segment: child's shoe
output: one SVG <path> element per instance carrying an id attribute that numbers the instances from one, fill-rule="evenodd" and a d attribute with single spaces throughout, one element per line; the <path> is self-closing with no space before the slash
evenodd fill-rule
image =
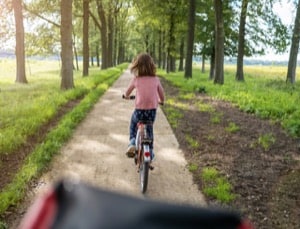
<path id="1" fill-rule="evenodd" d="M 133 158 L 135 155 L 135 145 L 129 145 L 127 149 L 126 155 L 128 156 L 126 157 Z"/>
<path id="2" fill-rule="evenodd" d="M 151 150 L 151 161 L 154 161 L 155 159 L 155 155 L 153 150 Z"/>
<path id="3" fill-rule="evenodd" d="M 126 152 L 127 157 L 131 158 L 135 156 L 136 147 L 135 146 L 135 139 L 131 139 Z"/>

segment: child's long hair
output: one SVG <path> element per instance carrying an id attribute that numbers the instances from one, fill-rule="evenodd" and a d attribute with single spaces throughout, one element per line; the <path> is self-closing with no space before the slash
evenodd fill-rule
<path id="1" fill-rule="evenodd" d="M 141 53 L 135 58 L 130 69 L 133 74 L 137 77 L 144 76 L 156 76 L 156 67 L 154 62 L 152 58 L 149 54 L 145 53 Z"/>

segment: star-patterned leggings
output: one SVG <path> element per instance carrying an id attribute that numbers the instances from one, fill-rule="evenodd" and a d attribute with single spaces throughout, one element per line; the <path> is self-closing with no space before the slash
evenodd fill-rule
<path id="1" fill-rule="evenodd" d="M 130 142 L 134 142 L 135 140 L 136 135 L 137 131 L 137 123 L 142 120 L 145 121 L 151 121 L 152 123 L 152 125 L 148 125 L 149 137 L 153 139 L 154 141 L 153 130 L 153 125 L 155 120 L 156 114 L 156 109 L 144 110 L 139 109 L 135 109 L 132 115 L 130 125 Z M 153 142 L 151 146 L 150 144 L 150 149 L 153 149 Z"/>

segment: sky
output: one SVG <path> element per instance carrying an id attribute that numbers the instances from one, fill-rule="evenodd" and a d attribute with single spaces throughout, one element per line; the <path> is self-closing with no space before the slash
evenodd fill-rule
<path id="1" fill-rule="evenodd" d="M 274 9 L 275 13 L 277 13 L 279 17 L 281 17 L 283 23 L 287 25 L 291 25 L 294 24 L 294 19 L 296 12 L 295 6 L 293 4 L 291 0 L 282 0 L 283 3 L 277 3 L 274 5 Z M 274 54 L 276 53 L 271 52 L 264 56 L 256 58 L 259 59 L 278 60 L 278 61 L 287 60 L 289 59 L 289 48 L 288 48 L 285 54 L 279 55 Z"/>
<path id="2" fill-rule="evenodd" d="M 296 14 L 295 9 L 295 8 L 292 3 L 292 2 L 288 0 L 284 0 L 282 4 L 280 3 L 276 3 L 274 6 L 274 10 L 281 18 L 284 24 L 293 24 L 294 22 L 294 15 Z"/>
<path id="3" fill-rule="evenodd" d="M 294 24 L 294 18 L 296 13 L 295 8 L 295 7 L 292 2 L 292 0 L 281 0 L 282 3 L 278 3 L 278 1 L 274 6 L 274 10 L 276 14 L 280 17 L 281 17 L 283 23 L 287 25 L 291 25 Z M 271 51 L 264 56 L 259 56 L 253 58 L 258 59 L 278 60 L 288 60 L 289 56 L 289 47 L 284 55 L 277 55 L 273 52 Z M 10 46 L 14 47 L 14 45 L 12 45 Z M 14 40 L 13 43 L 14 44 Z"/>

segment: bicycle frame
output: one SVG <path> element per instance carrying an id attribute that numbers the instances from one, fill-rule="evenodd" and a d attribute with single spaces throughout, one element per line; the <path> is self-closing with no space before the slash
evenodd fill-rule
<path id="1" fill-rule="evenodd" d="M 139 168 L 141 166 L 139 165 L 143 162 L 150 162 L 151 160 L 150 144 L 152 143 L 152 139 L 149 137 L 149 133 L 147 131 L 147 125 L 153 125 L 151 124 L 153 123 L 140 121 L 138 124 L 138 128 L 136 138 L 136 146 L 137 154 L 136 152 L 137 158 L 137 164 Z"/>
<path id="2" fill-rule="evenodd" d="M 141 193 L 145 193 L 147 189 L 148 181 L 149 169 L 152 170 L 155 168 L 151 165 L 151 151 L 150 147 L 153 143 L 153 139 L 151 138 L 147 128 L 149 125 L 153 125 L 153 121 L 145 121 L 142 120 L 138 122 L 137 127 L 137 132 L 135 142 L 135 154 L 134 161 L 137 166 L 137 170 L 140 175 L 140 183 Z M 135 99 L 135 96 L 129 96 L 122 95 L 123 100 L 124 99 L 128 99 L 132 100 Z"/>
<path id="3" fill-rule="evenodd" d="M 147 130 L 147 126 L 152 124 L 153 123 L 140 121 L 138 124 L 138 128 L 136 138 L 136 153 L 135 162 L 137 165 L 139 174 L 140 174 L 140 189 L 142 193 L 145 193 L 147 189 L 148 181 L 149 169 L 153 169 L 153 167 L 149 164 L 151 163 L 151 159 L 150 144 L 152 143 L 152 139 L 151 139 Z"/>

